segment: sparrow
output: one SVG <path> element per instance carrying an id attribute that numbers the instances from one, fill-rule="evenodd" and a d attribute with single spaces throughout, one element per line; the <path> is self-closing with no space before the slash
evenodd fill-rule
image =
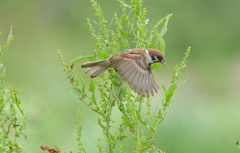
<path id="1" fill-rule="evenodd" d="M 143 97 L 146 95 L 148 98 L 150 94 L 150 92 L 153 97 L 154 95 L 154 90 L 157 94 L 158 92 L 159 87 L 157 84 L 153 76 L 151 69 L 151 64 L 158 62 L 164 64 L 165 62 L 163 58 L 163 55 L 159 50 L 150 48 L 149 49 L 145 49 L 135 48 L 136 49 L 132 49 L 118 53 L 102 61 L 87 62 L 83 63 L 82 68 L 88 68 L 85 74 L 87 73 L 91 73 L 90 77 L 93 78 L 97 77 L 112 67 L 117 72 L 120 77 L 130 85 L 130 88 Z"/>

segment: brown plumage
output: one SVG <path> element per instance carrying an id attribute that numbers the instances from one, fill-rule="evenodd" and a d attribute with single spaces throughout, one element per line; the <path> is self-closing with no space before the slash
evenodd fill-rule
<path id="1" fill-rule="evenodd" d="M 118 53 L 112 56 L 107 59 L 102 61 L 90 62 L 85 62 L 82 66 L 82 68 L 87 68 L 89 69 L 85 72 L 87 73 L 91 73 L 90 78 L 94 78 L 100 75 L 110 68 L 113 67 L 115 70 L 124 81 L 126 81 L 135 92 L 143 96 L 143 98 L 146 94 L 148 98 L 150 94 L 154 97 L 154 90 L 157 94 L 159 87 L 156 82 L 151 71 L 151 64 L 158 62 L 165 63 L 162 53 L 156 49 L 131 49 L 126 51 Z"/>

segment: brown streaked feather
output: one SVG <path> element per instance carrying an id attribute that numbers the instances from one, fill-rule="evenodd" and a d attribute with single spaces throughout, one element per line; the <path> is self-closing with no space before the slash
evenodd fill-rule
<path id="1" fill-rule="evenodd" d="M 155 49 L 147 49 L 149 55 L 148 57 L 144 49 L 131 49 L 114 55 L 103 61 L 93 62 L 88 62 L 84 63 L 82 67 L 84 68 L 88 68 L 86 72 L 87 73 L 91 73 L 91 78 L 97 77 L 106 71 L 112 66 L 115 70 L 124 81 L 128 82 L 132 90 L 141 95 L 144 97 L 145 96 L 149 97 L 149 95 L 154 95 L 154 92 L 158 93 L 159 86 L 157 85 L 150 68 L 152 66 L 148 65 L 151 64 L 151 59 L 149 60 L 149 56 L 151 57 L 151 55 L 154 55 L 163 57 L 161 52 Z"/>
<path id="2" fill-rule="evenodd" d="M 123 62 L 119 64 L 114 68 L 118 71 L 121 71 L 123 69 L 132 62 L 130 61 L 123 61 Z"/>
<path id="3" fill-rule="evenodd" d="M 132 74 L 135 69 L 134 65 L 131 63 L 130 65 L 130 69 L 124 74 L 123 75 L 123 76 L 130 85 L 129 78 L 131 74 Z"/>
<path id="4" fill-rule="evenodd" d="M 149 96 L 149 91 L 150 91 L 148 79 L 149 77 L 148 71 L 145 71 L 145 87 L 144 85 L 145 89 L 145 92 L 147 96 L 148 98 Z"/>
<path id="5" fill-rule="evenodd" d="M 150 74 L 146 73 L 146 89 L 147 97 L 149 97 L 149 93 L 152 94 L 150 93 L 151 89 L 151 83 L 149 81 L 149 75 Z"/>
<path id="6" fill-rule="evenodd" d="M 154 94 L 153 90 L 155 87 L 153 81 L 151 77 L 151 71 L 152 70 L 148 69 L 148 77 L 149 87 L 149 91 L 150 91 L 152 96 L 154 96 Z"/>
<path id="7" fill-rule="evenodd" d="M 156 89 L 157 87 L 156 91 L 158 94 L 157 89 L 160 89 L 154 78 L 154 77 L 151 71 L 149 71 L 149 73 L 151 77 L 151 79 L 154 85 L 156 85 Z"/>
<path id="8" fill-rule="evenodd" d="M 155 80 L 154 79 L 151 71 L 149 71 L 150 78 L 152 82 L 153 85 L 152 86 L 155 92 L 158 93 L 157 89 L 155 85 L 156 85 L 155 82 Z"/>
<path id="9" fill-rule="evenodd" d="M 143 75 L 142 71 L 143 71 L 141 68 L 140 72 L 139 76 L 140 74 L 138 84 L 138 88 L 136 88 L 137 90 L 137 92 L 140 96 L 143 91 L 142 89 L 143 87 Z"/>
<path id="10" fill-rule="evenodd" d="M 109 67 L 99 67 L 97 70 L 97 71 L 91 73 L 90 77 L 93 78 L 97 77 L 109 69 Z"/>
<path id="11" fill-rule="evenodd" d="M 138 72 L 138 70 L 136 66 L 135 65 L 134 63 L 134 69 L 130 76 L 129 77 L 129 82 L 131 86 L 133 84 L 133 80 L 134 80 Z"/>
<path id="12" fill-rule="evenodd" d="M 146 80 L 145 71 L 143 69 L 142 77 L 143 75 L 142 86 L 142 95 L 144 98 L 145 95 L 145 91 L 146 93 L 145 88 L 145 84 L 146 86 L 145 82 Z"/>
<path id="13" fill-rule="evenodd" d="M 130 63 L 128 64 L 124 67 L 118 71 L 118 72 L 120 76 L 124 76 L 132 67 L 132 62 L 128 62 Z"/>
<path id="14" fill-rule="evenodd" d="M 86 74 L 90 72 L 92 72 L 97 71 L 95 70 L 99 67 L 97 66 L 93 66 L 95 67 L 90 68 L 89 67 L 85 73 Z"/>
<path id="15" fill-rule="evenodd" d="M 133 51 L 131 50 L 124 52 L 119 53 L 109 58 L 110 63 L 111 67 L 112 65 L 116 71 L 123 80 L 128 82 L 128 83 L 133 90 L 144 97 L 146 95 L 148 98 L 150 94 L 153 95 L 155 90 L 157 92 L 155 85 L 155 81 L 152 75 L 151 70 L 149 70 L 144 60 L 143 51 L 142 49 L 138 49 Z"/>
<path id="16" fill-rule="evenodd" d="M 140 69 L 138 68 L 136 68 L 137 72 L 134 79 L 132 83 L 133 87 L 133 88 L 137 89 L 140 76 Z"/>

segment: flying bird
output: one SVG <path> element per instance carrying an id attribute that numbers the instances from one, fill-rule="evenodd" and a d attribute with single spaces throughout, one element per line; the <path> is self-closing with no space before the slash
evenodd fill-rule
<path id="1" fill-rule="evenodd" d="M 83 63 L 82 68 L 88 68 L 86 72 L 87 73 L 91 73 L 90 77 L 93 78 L 97 77 L 106 71 L 110 68 L 113 67 L 120 77 L 130 85 L 130 88 L 140 95 L 149 97 L 150 92 L 153 97 L 154 95 L 154 90 L 157 94 L 158 92 L 159 87 L 157 84 L 155 80 L 151 71 L 151 64 L 158 62 L 165 63 L 164 58 L 163 60 L 163 55 L 159 50 L 150 48 L 148 49 L 144 49 L 134 48 L 136 49 L 132 49 L 118 53 L 102 61 L 87 62 Z"/>

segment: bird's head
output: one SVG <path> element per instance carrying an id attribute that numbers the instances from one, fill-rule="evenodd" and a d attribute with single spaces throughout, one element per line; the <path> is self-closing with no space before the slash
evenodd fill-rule
<path id="1" fill-rule="evenodd" d="M 150 48 L 146 50 L 148 50 L 149 55 L 154 63 L 159 62 L 161 62 L 161 64 L 165 64 L 165 59 L 164 61 L 163 55 L 159 50 Z"/>

